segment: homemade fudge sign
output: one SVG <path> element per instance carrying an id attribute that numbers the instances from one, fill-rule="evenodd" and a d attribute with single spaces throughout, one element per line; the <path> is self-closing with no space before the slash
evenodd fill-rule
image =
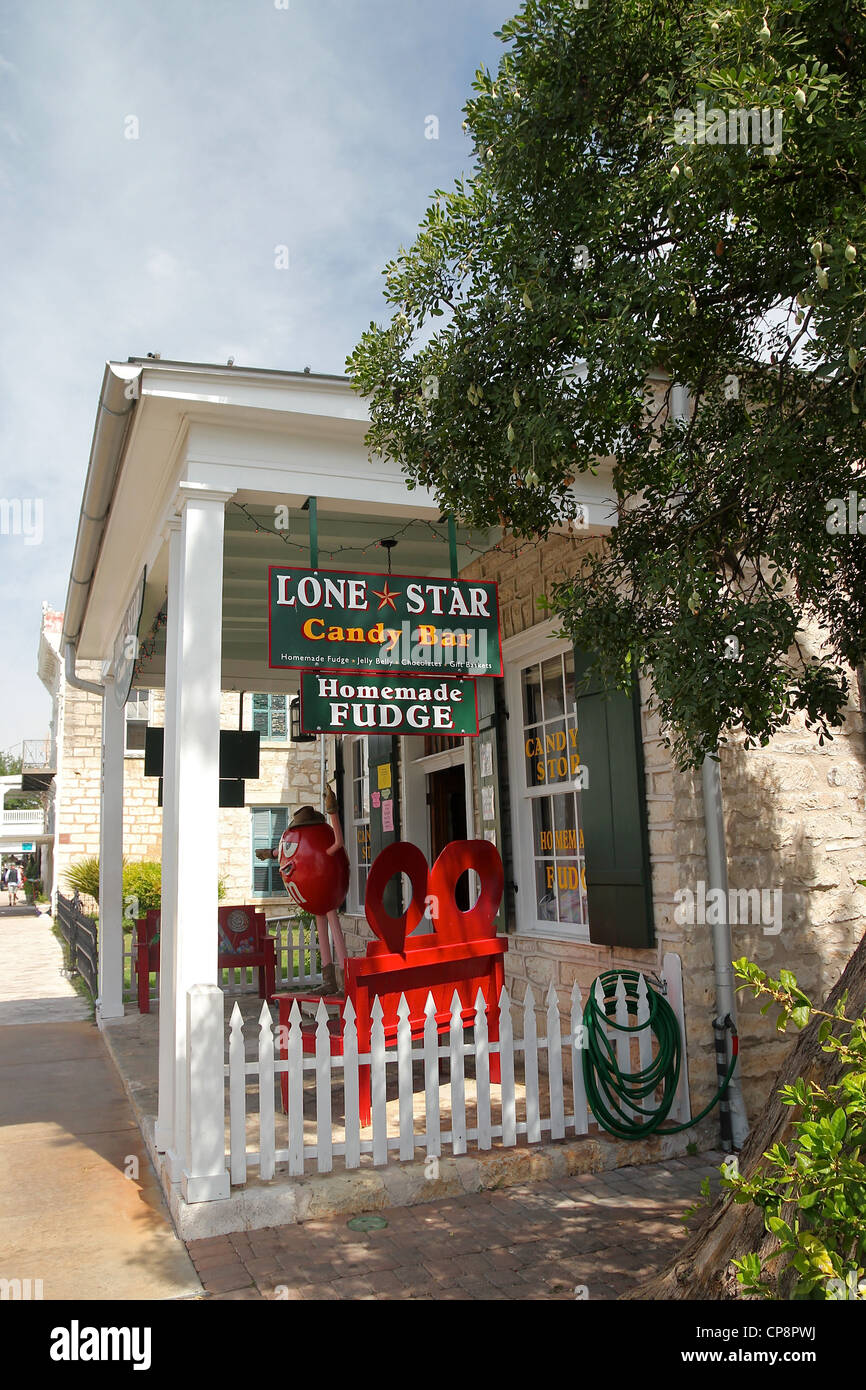
<path id="1" fill-rule="evenodd" d="M 337 675 L 303 672 L 301 676 L 301 728 L 305 733 L 330 732 L 353 733 L 388 732 L 400 735 L 436 734 L 453 737 L 474 736 L 479 732 L 475 681 L 471 679 L 415 677 Z M 379 767 L 379 774 L 388 773 L 388 783 L 380 781 L 379 790 L 390 783 L 390 766 Z"/>
<path id="2" fill-rule="evenodd" d="M 451 676 L 502 676 L 497 583 L 422 578 L 405 575 L 317 570 L 271 565 L 269 575 L 269 667 L 386 673 L 425 672 L 438 680 Z"/>

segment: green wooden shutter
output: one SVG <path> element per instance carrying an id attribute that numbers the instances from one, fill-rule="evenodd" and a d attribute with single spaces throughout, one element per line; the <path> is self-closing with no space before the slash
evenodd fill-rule
<path id="1" fill-rule="evenodd" d="M 596 679 L 577 698 L 577 724 L 581 759 L 587 769 L 588 784 L 581 794 L 581 811 L 584 839 L 590 939 L 593 943 L 620 947 L 643 948 L 653 946 L 654 936 L 639 692 L 636 678 L 631 698 L 620 691 L 606 692 Z M 578 692 L 591 659 L 586 653 L 575 651 L 575 681 Z"/>
<path id="2" fill-rule="evenodd" d="M 398 741 L 394 736 L 377 734 L 368 736 L 368 749 L 370 802 L 371 863 L 382 849 L 400 838 L 399 772 L 398 763 Z M 386 912 L 397 917 L 402 911 L 401 892 L 398 879 L 393 879 L 386 888 L 383 902 Z M 383 826 L 384 809 L 389 800 L 393 806 L 393 829 L 385 830 Z M 379 807 L 374 805 L 375 793 L 379 794 Z M 380 769 L 388 771 L 380 777 Z M 382 786 L 382 781 L 389 782 L 388 786 Z"/>

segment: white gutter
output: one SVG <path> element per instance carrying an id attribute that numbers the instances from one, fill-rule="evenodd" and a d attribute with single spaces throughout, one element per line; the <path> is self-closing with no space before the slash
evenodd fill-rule
<path id="1" fill-rule="evenodd" d="M 723 1025 L 728 1018 L 732 1027 L 736 1028 L 736 999 L 732 966 L 733 949 L 729 917 L 727 858 L 720 767 L 718 759 L 706 757 L 701 766 L 707 855 L 708 891 L 719 889 L 712 901 L 723 904 L 723 910 L 714 913 L 713 934 L 713 949 L 717 1023 Z M 735 1150 L 740 1150 L 750 1132 L 741 1089 L 739 1061 L 736 1063 L 724 1097 L 729 1109 L 732 1145 Z M 675 419 L 686 421 L 690 414 L 689 388 L 674 384 L 671 396 L 672 413 Z M 725 1034 L 730 1062 L 732 1040 L 726 1029 Z"/>
<path id="2" fill-rule="evenodd" d="M 70 575 L 60 644 L 65 653 L 66 681 L 75 688 L 102 695 L 105 688 L 100 684 L 83 680 L 75 674 L 76 653 L 96 566 L 102 543 L 131 416 L 139 396 L 142 365 L 107 363 L 101 390 Z"/>

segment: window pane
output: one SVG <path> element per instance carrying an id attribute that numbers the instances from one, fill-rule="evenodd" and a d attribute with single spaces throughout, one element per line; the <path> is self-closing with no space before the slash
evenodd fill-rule
<path id="1" fill-rule="evenodd" d="M 252 699 L 252 707 L 254 712 L 263 711 L 267 712 L 269 698 L 267 694 L 253 694 Z"/>
<path id="2" fill-rule="evenodd" d="M 564 654 L 564 671 L 567 713 L 574 714 L 575 692 L 574 653 L 571 648 Z"/>
<path id="3" fill-rule="evenodd" d="M 537 917 L 539 921 L 557 921 L 557 914 L 556 881 L 555 877 L 556 871 L 553 859 L 544 860 L 536 859 L 535 863 L 536 879 L 536 889 Z"/>
<path id="4" fill-rule="evenodd" d="M 551 798 L 537 798 L 532 801 L 533 840 L 533 851 L 536 856 L 553 854 L 553 831 L 551 823 Z"/>
<path id="5" fill-rule="evenodd" d="M 132 720 L 128 720 L 126 728 L 126 747 L 127 751 L 142 751 L 145 747 L 145 742 L 147 725 L 146 721 Z"/>
<path id="6" fill-rule="evenodd" d="M 562 658 L 558 656 L 543 662 L 541 669 L 544 715 L 545 723 L 560 717 L 565 713 L 562 668 Z"/>
<path id="7" fill-rule="evenodd" d="M 285 739 L 287 728 L 285 711 L 272 710 L 270 736 L 273 739 Z"/>
<path id="8" fill-rule="evenodd" d="M 576 859 L 558 859 L 556 866 L 556 886 L 559 914 L 559 920 L 570 923 L 578 923 L 585 920 L 583 898 L 585 890 L 584 879 L 584 872 Z"/>
<path id="9" fill-rule="evenodd" d="M 523 717 L 524 725 L 528 726 L 538 722 L 542 719 L 540 684 L 540 675 L 538 666 L 533 665 L 524 670 L 522 678 L 523 702 Z"/>
<path id="10" fill-rule="evenodd" d="M 258 732 L 266 738 L 268 729 L 268 717 L 266 712 L 263 713 L 254 711 L 252 721 L 252 726 L 253 730 Z"/>
<path id="11" fill-rule="evenodd" d="M 575 794 L 571 793 L 552 797 L 554 820 L 554 840 L 555 850 L 558 856 L 564 854 L 572 857 L 578 853 L 579 841 Z"/>
<path id="12" fill-rule="evenodd" d="M 540 780 L 547 785 L 570 780 L 569 763 L 565 722 L 561 719 L 553 723 L 544 723 L 544 775 Z"/>

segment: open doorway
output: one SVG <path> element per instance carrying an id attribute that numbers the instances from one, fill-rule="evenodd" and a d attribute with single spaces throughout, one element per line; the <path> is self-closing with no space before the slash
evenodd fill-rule
<path id="1" fill-rule="evenodd" d="M 433 771 L 428 774 L 428 802 L 430 814 L 431 863 L 435 860 L 449 842 L 467 839 L 466 791 L 465 766 L 455 765 Z M 468 875 L 464 874 L 458 882 L 456 892 L 457 906 L 464 911 L 469 909 L 469 892 Z"/>

